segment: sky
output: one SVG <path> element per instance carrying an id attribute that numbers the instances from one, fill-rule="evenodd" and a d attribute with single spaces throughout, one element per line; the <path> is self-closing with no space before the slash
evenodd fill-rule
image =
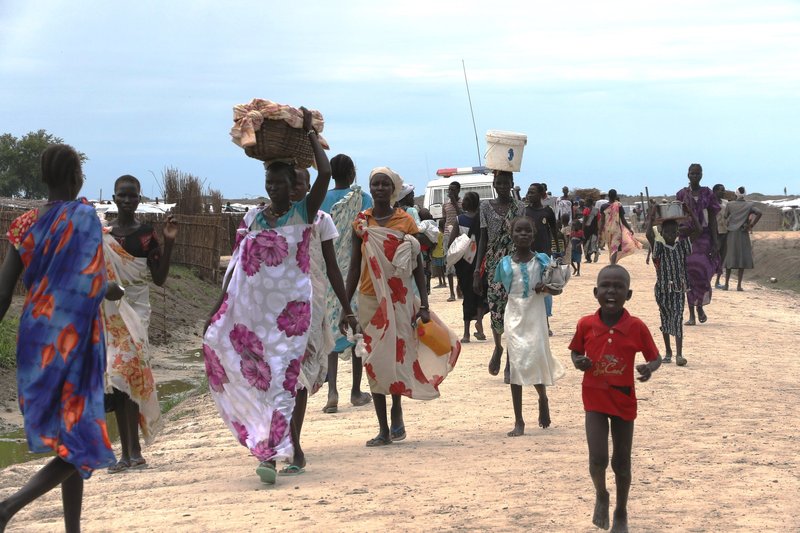
<path id="1" fill-rule="evenodd" d="M 145 196 L 158 196 L 161 171 L 168 166 L 192 173 L 231 199 L 264 196 L 264 168 L 231 142 L 232 107 L 256 97 L 320 110 L 325 118 L 324 135 L 331 145 L 330 156 L 344 152 L 354 159 L 363 186 L 372 167 L 390 166 L 421 191 L 439 168 L 477 165 L 485 149 L 485 132 L 492 129 L 526 133 L 528 140 L 517 185 L 545 181 L 553 191 L 564 186 L 610 188 L 637 196 L 647 186 L 652 194 L 672 194 L 685 185 L 689 163 L 703 164 L 705 185 L 720 183 L 767 194 L 800 194 L 800 2 L 782 0 L 553 2 L 529 1 L 316 1 L 289 2 L 184 0 L 123 2 L 40 0 L 0 0 L 0 132 L 18 136 L 43 128 L 87 154 L 85 196 L 109 198 L 115 177 L 130 173 L 140 178 Z M 477 148 L 461 61 L 466 65 L 479 144 Z"/>

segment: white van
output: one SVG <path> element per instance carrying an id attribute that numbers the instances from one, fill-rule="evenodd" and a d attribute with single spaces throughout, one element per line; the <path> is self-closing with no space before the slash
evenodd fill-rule
<path id="1" fill-rule="evenodd" d="M 463 198 L 466 192 L 476 192 L 481 200 L 488 199 L 494 199 L 496 195 L 493 186 L 493 171 L 485 167 L 464 167 L 460 168 L 451 168 L 439 169 L 436 174 L 441 177 L 431 181 L 427 184 L 423 203 L 423 207 L 429 209 L 433 218 L 438 220 L 443 217 L 443 204 L 448 200 L 448 186 L 454 181 L 460 182 L 461 188 L 460 197 Z"/>

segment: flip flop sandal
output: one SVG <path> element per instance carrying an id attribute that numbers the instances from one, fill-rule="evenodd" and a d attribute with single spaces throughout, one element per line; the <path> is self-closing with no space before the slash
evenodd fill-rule
<path id="1" fill-rule="evenodd" d="M 477 340 L 484 341 L 486 340 L 486 338 L 485 334 L 481 333 L 480 333 L 476 331 L 474 335 L 474 336 Z"/>
<path id="2" fill-rule="evenodd" d="M 108 473 L 113 474 L 119 473 L 129 469 L 131 466 L 130 462 L 126 460 L 119 460 L 116 464 L 112 466 L 107 469 Z"/>
<path id="3" fill-rule="evenodd" d="M 702 324 L 706 322 L 707 322 L 708 318 L 706 314 L 704 313 L 702 316 L 698 315 L 698 321 Z"/>
<path id="4" fill-rule="evenodd" d="M 330 414 L 339 412 L 338 411 L 338 402 L 333 404 L 329 403 L 327 404 L 323 407 L 322 412 Z"/>
<path id="5" fill-rule="evenodd" d="M 464 344 L 465 343 L 470 343 L 470 338 L 468 337 L 463 337 L 460 339 L 460 343 Z"/>
<path id="6" fill-rule="evenodd" d="M 672 355 L 670 354 L 666 354 L 662 359 L 662 363 L 665 364 L 670 364 L 672 361 Z"/>
<path id="7" fill-rule="evenodd" d="M 386 438 L 380 435 L 379 435 L 374 438 L 366 442 L 366 447 L 376 447 L 389 445 L 393 444 L 391 438 Z"/>
<path id="8" fill-rule="evenodd" d="M 143 458 L 139 458 L 135 459 L 131 459 L 130 462 L 130 467 L 131 469 L 142 468 L 146 468 L 147 466 L 147 461 Z"/>
<path id="9" fill-rule="evenodd" d="M 405 439 L 407 435 L 406 434 L 405 428 L 406 427 L 402 426 L 398 428 L 391 428 L 391 437 L 393 442 L 395 441 L 399 442 Z"/>
<path id="10" fill-rule="evenodd" d="M 277 472 L 275 466 L 270 463 L 265 461 L 265 462 L 260 463 L 256 470 L 257 475 L 259 476 L 262 483 L 270 485 L 274 485 L 276 481 Z"/>
<path id="11" fill-rule="evenodd" d="M 452 302 L 456 301 L 456 298 L 450 297 L 447 300 L 447 302 Z"/>
<path id="12" fill-rule="evenodd" d="M 686 366 L 688 362 L 687 359 L 682 356 L 677 356 L 676 359 L 676 365 L 679 366 Z"/>
<path id="13" fill-rule="evenodd" d="M 304 473 L 305 471 L 304 467 L 302 467 L 295 465 L 291 465 L 281 469 L 278 473 L 278 475 L 283 476 L 296 476 Z"/>

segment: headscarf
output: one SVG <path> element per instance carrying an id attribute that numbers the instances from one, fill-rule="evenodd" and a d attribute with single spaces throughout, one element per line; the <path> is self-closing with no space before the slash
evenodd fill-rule
<path id="1" fill-rule="evenodd" d="M 383 174 L 389 176 L 394 186 L 394 189 L 390 198 L 390 206 L 394 206 L 400 197 L 404 182 L 402 178 L 395 172 L 388 167 L 376 167 L 371 172 L 369 178 L 370 183 L 373 176 L 377 174 Z"/>
<path id="2" fill-rule="evenodd" d="M 414 185 L 410 184 L 404 183 L 401 189 L 401 191 L 398 197 L 398 199 L 403 199 L 405 198 L 410 194 L 414 192 Z"/>
<path id="3" fill-rule="evenodd" d="M 741 186 L 735 190 L 735 196 L 737 200 L 744 200 L 746 191 L 744 186 Z"/>

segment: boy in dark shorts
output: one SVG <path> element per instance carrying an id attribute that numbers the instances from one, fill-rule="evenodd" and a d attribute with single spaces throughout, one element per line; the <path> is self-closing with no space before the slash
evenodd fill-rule
<path id="1" fill-rule="evenodd" d="M 594 294 L 601 308 L 594 314 L 581 318 L 569 347 L 572 353 L 572 361 L 577 369 L 584 371 L 582 390 L 591 475 L 596 492 L 596 501 L 592 523 L 603 529 L 609 529 L 609 494 L 606 488 L 605 474 L 609 460 L 608 435 L 610 426 L 613 444 L 612 468 L 615 475 L 617 495 L 612 532 L 627 532 L 627 503 L 631 480 L 631 454 L 634 423 L 637 412 L 633 369 L 636 352 L 642 352 L 647 363 L 636 366 L 640 382 L 646 382 L 661 364 L 661 358 L 649 330 L 641 320 L 630 315 L 624 308 L 624 303 L 631 298 L 630 277 L 626 269 L 618 265 L 608 265 L 599 272 Z"/>

